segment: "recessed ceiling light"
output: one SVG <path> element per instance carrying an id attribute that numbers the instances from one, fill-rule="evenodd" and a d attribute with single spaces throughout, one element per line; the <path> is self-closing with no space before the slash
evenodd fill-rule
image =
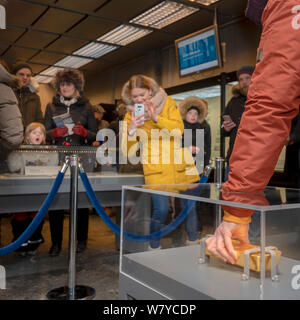
<path id="1" fill-rule="evenodd" d="M 168 1 L 163 1 L 163 2 L 154 7 L 142 14 L 131 20 L 130 23 L 140 24 L 141 25 L 150 27 L 160 29 L 181 19 L 199 10 L 199 9 L 187 6 L 176 2 Z"/>
<path id="2" fill-rule="evenodd" d="M 84 65 L 89 63 L 94 60 L 92 59 L 75 57 L 73 56 L 67 56 L 67 57 L 57 62 L 54 66 L 62 67 L 67 68 L 79 68 Z"/>
<path id="3" fill-rule="evenodd" d="M 219 1 L 220 0 L 189 0 L 190 2 L 194 2 L 200 4 L 208 6 L 215 3 Z"/>
<path id="4" fill-rule="evenodd" d="M 74 52 L 74 54 L 78 55 L 83 56 L 94 58 L 98 58 L 116 49 L 117 49 L 117 47 L 103 44 L 100 44 L 92 42 L 85 46 Z"/>
<path id="5" fill-rule="evenodd" d="M 55 74 L 63 68 L 53 67 L 49 67 L 51 68 L 47 68 L 47 69 L 42 71 L 40 74 L 40 75 L 47 76 L 52 76 L 57 75 Z"/>
<path id="6" fill-rule="evenodd" d="M 133 26 L 121 25 L 96 40 L 107 42 L 124 46 L 138 39 L 147 35 L 152 32 L 151 30 L 147 30 L 138 28 Z"/>
<path id="7" fill-rule="evenodd" d="M 51 82 L 53 78 L 51 77 L 39 75 L 38 75 L 34 77 L 38 82 L 39 83 L 49 83 Z"/>

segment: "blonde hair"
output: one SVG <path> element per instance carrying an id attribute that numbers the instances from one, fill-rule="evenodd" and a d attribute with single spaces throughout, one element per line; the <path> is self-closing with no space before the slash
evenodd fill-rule
<path id="1" fill-rule="evenodd" d="M 138 74 L 131 77 L 129 81 L 129 87 L 128 85 L 129 92 L 131 95 L 131 91 L 136 88 L 148 89 L 148 90 L 152 91 L 153 89 L 151 82 L 150 82 L 146 76 Z"/>
<path id="2" fill-rule="evenodd" d="M 40 127 L 44 136 L 44 137 L 41 144 L 46 144 L 46 130 L 43 124 L 38 122 L 31 122 L 26 128 L 24 136 L 24 143 L 27 144 L 31 144 L 30 140 L 30 136 L 29 138 L 31 132 Z"/>

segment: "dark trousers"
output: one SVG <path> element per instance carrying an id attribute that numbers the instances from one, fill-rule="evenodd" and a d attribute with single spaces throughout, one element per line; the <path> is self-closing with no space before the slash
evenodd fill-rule
<path id="1" fill-rule="evenodd" d="M 63 231 L 64 211 L 62 210 L 58 210 L 56 211 L 50 211 L 49 214 L 49 220 L 52 245 L 56 245 L 61 246 L 63 237 Z M 80 241 L 87 241 L 88 235 L 89 208 L 84 208 L 82 209 L 78 209 L 77 218 L 77 240 Z"/>
<path id="2" fill-rule="evenodd" d="M 21 247 L 16 251 L 25 251 L 36 250 L 43 241 L 44 243 L 44 239 L 42 235 L 42 230 L 44 222 L 43 220 L 28 240 L 26 245 L 25 245 Z M 31 223 L 33 219 L 32 217 L 29 217 L 24 220 L 18 220 L 14 217 L 11 221 L 12 230 L 13 234 L 13 241 L 17 240 L 23 233 L 28 227 Z"/>

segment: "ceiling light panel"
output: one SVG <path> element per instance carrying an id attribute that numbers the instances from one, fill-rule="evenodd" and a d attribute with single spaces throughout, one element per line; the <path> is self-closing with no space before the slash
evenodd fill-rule
<path id="1" fill-rule="evenodd" d="M 57 62 L 55 65 L 56 66 L 67 68 L 73 68 L 75 69 L 87 64 L 93 61 L 93 59 L 83 58 L 76 57 L 72 56 L 69 56 Z"/>
<path id="2" fill-rule="evenodd" d="M 57 72 L 63 69 L 61 68 L 55 67 L 51 67 L 47 69 L 42 71 L 41 73 L 40 71 L 40 75 L 48 76 L 52 76 L 56 75 Z"/>
<path id="3" fill-rule="evenodd" d="M 97 39 L 98 40 L 120 45 L 124 46 L 145 36 L 152 32 L 151 30 L 140 29 L 132 26 L 122 25 L 121 25 L 108 33 Z"/>
<path id="4" fill-rule="evenodd" d="M 35 76 L 35 78 L 38 82 L 39 83 L 49 83 L 51 82 L 53 78 L 51 77 L 39 75 Z"/>
<path id="5" fill-rule="evenodd" d="M 208 6 L 215 3 L 219 1 L 220 0 L 189 0 L 190 2 L 194 2 L 199 4 Z"/>
<path id="6" fill-rule="evenodd" d="M 163 2 L 142 14 L 131 20 L 130 23 L 133 23 L 158 29 L 162 28 L 188 16 L 199 10 L 199 9 L 187 6 L 176 2 L 168 1 L 163 1 Z"/>
<path id="7" fill-rule="evenodd" d="M 98 58 L 116 49 L 117 49 L 117 47 L 103 44 L 93 43 L 91 43 L 74 52 L 74 54 L 78 55 L 83 56 L 94 58 Z"/>

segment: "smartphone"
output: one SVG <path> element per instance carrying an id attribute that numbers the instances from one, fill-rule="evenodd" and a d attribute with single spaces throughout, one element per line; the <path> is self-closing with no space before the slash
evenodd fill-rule
<path id="1" fill-rule="evenodd" d="M 228 115 L 223 115 L 223 119 L 226 121 L 232 122 L 232 120 L 230 116 Z"/>
<path id="2" fill-rule="evenodd" d="M 145 113 L 145 105 L 143 104 L 135 104 L 134 107 L 134 116 L 136 117 L 140 115 Z M 144 117 L 142 117 L 141 120 L 144 120 Z M 142 125 L 145 122 L 141 122 Z"/>

